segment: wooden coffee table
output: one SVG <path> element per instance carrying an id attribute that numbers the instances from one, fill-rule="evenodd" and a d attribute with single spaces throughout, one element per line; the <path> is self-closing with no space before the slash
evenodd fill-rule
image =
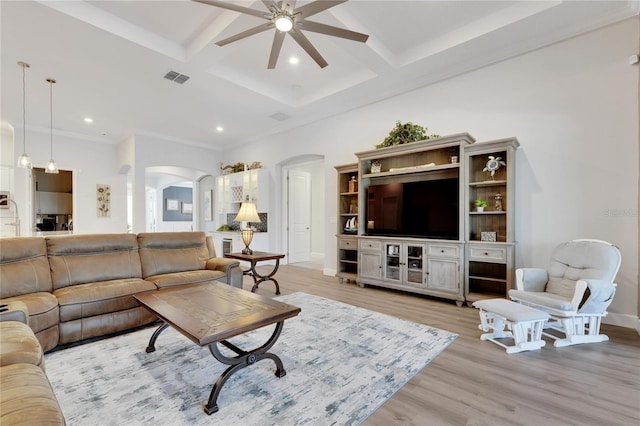
<path id="1" fill-rule="evenodd" d="M 234 373 L 263 359 L 272 359 L 276 366 L 275 376 L 280 377 L 286 375 L 281 359 L 277 355 L 267 352 L 276 342 L 282 330 L 284 321 L 299 314 L 300 308 L 280 302 L 221 283 L 209 283 L 160 289 L 160 290 L 138 294 L 134 296 L 140 304 L 160 318 L 164 322 L 153 334 L 146 349 L 147 354 L 155 351 L 155 343 L 159 335 L 170 325 L 199 346 L 207 346 L 213 357 L 220 362 L 229 366 L 218 378 L 211 391 L 208 402 L 203 410 L 209 415 L 218 411 L 217 399 L 224 384 Z M 251 350 L 242 349 L 225 340 L 230 338 L 275 323 L 275 330 L 265 343 Z M 223 345 L 237 354 L 234 358 L 221 354 L 218 344 Z"/>
<path id="2" fill-rule="evenodd" d="M 285 257 L 285 254 L 272 253 L 255 251 L 251 254 L 245 254 L 240 252 L 236 253 L 226 253 L 223 257 L 233 259 L 246 261 L 250 262 L 250 269 L 243 271 L 243 275 L 251 275 L 254 281 L 254 284 L 250 292 L 255 292 L 257 289 L 260 283 L 267 281 L 273 281 L 276 288 L 276 295 L 280 294 L 279 284 L 273 276 L 275 275 L 279 267 L 279 260 Z M 260 275 L 255 268 L 257 262 L 266 261 L 270 260 L 275 260 L 275 265 L 271 272 L 266 275 Z"/>

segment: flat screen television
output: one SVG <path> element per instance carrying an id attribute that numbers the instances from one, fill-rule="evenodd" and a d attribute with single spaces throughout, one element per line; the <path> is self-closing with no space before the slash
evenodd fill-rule
<path id="1" fill-rule="evenodd" d="M 405 236 L 426 238 L 455 240 L 459 239 L 459 178 L 450 178 L 415 182 L 382 184 L 369 186 L 367 190 L 366 222 L 366 234 L 376 236 Z"/>

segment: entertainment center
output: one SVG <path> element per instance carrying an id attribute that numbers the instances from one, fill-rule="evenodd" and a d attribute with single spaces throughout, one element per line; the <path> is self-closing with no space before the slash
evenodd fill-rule
<path id="1" fill-rule="evenodd" d="M 515 152 L 519 145 L 517 139 L 511 138 L 479 143 L 467 133 L 463 133 L 385 148 L 356 153 L 359 163 L 335 167 L 338 173 L 338 278 L 356 281 L 362 287 L 368 285 L 385 287 L 454 300 L 460 306 L 464 303 L 486 298 L 505 297 L 512 284 L 514 268 Z M 475 200 L 484 200 L 488 206 L 482 211 L 475 211 Z M 357 181 L 357 188 L 348 185 Z"/>

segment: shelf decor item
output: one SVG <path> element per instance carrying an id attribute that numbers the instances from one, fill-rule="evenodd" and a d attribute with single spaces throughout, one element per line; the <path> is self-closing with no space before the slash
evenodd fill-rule
<path id="1" fill-rule="evenodd" d="M 476 209 L 477 212 L 483 212 L 485 207 L 487 207 L 488 203 L 484 200 L 480 199 L 476 199 L 474 202 Z"/>
<path id="2" fill-rule="evenodd" d="M 399 121 L 396 121 L 396 125 L 389 133 L 382 143 L 376 145 L 376 149 L 405 144 L 418 141 L 426 140 L 439 137 L 439 135 L 434 134 L 428 135 L 427 132 L 428 128 L 408 122 L 403 124 Z"/>
<path id="3" fill-rule="evenodd" d="M 496 242 L 497 240 L 497 233 L 495 232 L 486 232 L 482 231 L 481 234 L 481 241 L 490 242 Z"/>
<path id="4" fill-rule="evenodd" d="M 357 192 L 357 180 L 355 175 L 353 175 L 349 181 L 348 184 L 348 191 L 349 193 L 353 193 Z"/>
<path id="5" fill-rule="evenodd" d="M 380 173 L 381 171 L 381 162 L 378 160 L 372 160 L 371 163 L 371 173 Z"/>
<path id="6" fill-rule="evenodd" d="M 501 157 L 488 156 L 489 160 L 488 160 L 484 169 L 483 168 L 483 172 L 486 171 L 490 172 L 492 179 L 496 179 L 494 177 L 496 171 L 502 166 L 506 166 L 506 162 L 502 161 Z"/>
<path id="7" fill-rule="evenodd" d="M 494 207 L 495 211 L 503 211 L 503 206 L 502 201 L 503 197 L 501 193 L 499 192 L 498 191 L 495 195 L 495 203 Z"/>

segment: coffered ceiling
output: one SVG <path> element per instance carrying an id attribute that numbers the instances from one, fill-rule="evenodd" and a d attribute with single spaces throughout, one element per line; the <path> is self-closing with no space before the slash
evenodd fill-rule
<path id="1" fill-rule="evenodd" d="M 221 47 L 213 43 L 265 22 L 255 17 L 186 0 L 160 1 L 0 1 L 1 27 L 1 118 L 18 128 L 22 125 L 22 68 L 16 63 L 23 60 L 32 66 L 27 70 L 27 127 L 49 129 L 49 88 L 44 79 L 52 77 L 59 81 L 54 87 L 54 128 L 58 131 L 85 135 L 90 139 L 118 142 L 133 132 L 157 135 L 215 149 L 223 149 L 334 115 L 523 53 L 638 14 L 639 1 L 383 1 L 351 0 L 313 16 L 311 20 L 368 34 L 368 42 L 361 43 L 309 32 L 304 33 L 330 65 L 321 69 L 291 38 L 286 36 L 276 69 L 266 69 L 275 30 L 270 30 Z M 190 77 L 183 85 L 163 77 L 171 70 Z M 263 1 L 235 1 L 240 5 L 266 11 Z M 288 62 L 293 55 L 300 61 L 294 65 Z M 92 117 L 93 124 L 84 123 L 84 117 Z M 297 0 L 296 7 L 309 2 Z"/>

